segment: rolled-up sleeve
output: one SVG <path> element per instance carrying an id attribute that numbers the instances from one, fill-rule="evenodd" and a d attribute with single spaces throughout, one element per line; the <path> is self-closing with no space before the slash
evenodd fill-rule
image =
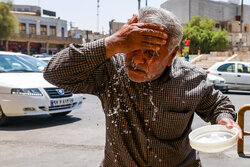
<path id="1" fill-rule="evenodd" d="M 57 86 L 68 90 L 74 93 L 92 93 L 96 90 L 96 85 L 104 79 L 105 75 L 105 62 L 107 61 L 105 53 L 105 49 L 104 38 L 96 41 L 81 45 L 77 44 L 70 44 L 70 46 L 53 56 L 53 57 L 48 64 L 45 69 L 43 74 L 45 79 L 52 84 Z"/>

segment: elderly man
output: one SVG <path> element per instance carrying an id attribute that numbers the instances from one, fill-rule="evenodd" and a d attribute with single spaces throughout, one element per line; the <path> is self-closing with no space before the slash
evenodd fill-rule
<path id="1" fill-rule="evenodd" d="M 81 45 L 72 44 L 67 48 L 55 55 L 49 63 L 44 73 L 44 77 L 51 83 L 75 93 L 88 93 L 98 96 L 101 100 L 106 118 L 106 134 L 105 157 L 101 166 L 125 166 L 130 167 L 143 166 L 159 166 L 163 167 L 182 166 L 190 166 L 195 167 L 201 165 L 198 157 L 195 151 L 190 147 L 188 135 L 191 131 L 191 126 L 193 118 L 195 112 L 203 119 L 214 124 L 224 124 L 229 128 L 236 127 L 240 129 L 237 123 L 234 122 L 236 115 L 234 108 L 229 99 L 220 92 L 213 89 L 212 85 L 206 81 L 206 74 L 202 69 L 182 60 L 175 56 L 179 48 L 179 44 L 182 38 L 182 28 L 179 22 L 173 14 L 163 9 L 159 9 L 147 7 L 140 10 L 138 17 L 135 14 L 132 19 L 117 32 L 107 38 Z M 243 135 L 239 133 L 239 139 Z"/>

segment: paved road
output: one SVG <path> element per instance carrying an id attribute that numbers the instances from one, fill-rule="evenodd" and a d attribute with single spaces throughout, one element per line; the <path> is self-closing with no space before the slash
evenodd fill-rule
<path id="1" fill-rule="evenodd" d="M 103 157 L 103 153 L 105 138 L 105 123 L 104 116 L 100 102 L 96 97 L 89 95 L 85 95 L 86 98 L 83 104 L 83 108 L 75 111 L 67 117 L 63 118 L 55 118 L 47 116 L 16 118 L 11 118 L 8 122 L 6 126 L 0 128 L 0 167 L 59 167 L 95 167 L 99 165 Z M 245 137 L 245 143 L 246 141 L 245 149 L 249 154 L 247 154 L 248 158 L 240 158 L 236 152 L 236 146 L 224 152 L 216 154 L 209 154 L 201 153 L 201 157 L 204 167 L 223 166 L 227 167 L 250 166 L 250 138 Z M 237 110 L 244 104 L 250 103 L 250 92 L 230 92 L 228 95 L 235 105 Z M 197 117 L 195 118 L 193 126 L 195 128 L 206 124 Z M 249 132 L 250 130 L 250 113 L 246 115 L 246 126 Z"/>

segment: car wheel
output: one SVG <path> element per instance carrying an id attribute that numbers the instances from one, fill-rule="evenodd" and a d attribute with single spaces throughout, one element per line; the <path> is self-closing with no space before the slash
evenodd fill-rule
<path id="1" fill-rule="evenodd" d="M 227 94 L 228 93 L 228 89 L 226 89 L 222 91 L 222 93 Z"/>
<path id="2" fill-rule="evenodd" d="M 0 126 L 4 124 L 5 123 L 7 118 L 3 112 L 1 108 L 1 105 L 0 107 Z"/>
<path id="3" fill-rule="evenodd" d="M 65 111 L 67 112 L 56 113 L 50 114 L 51 116 L 56 117 L 61 116 L 65 116 L 71 112 L 72 111 Z"/>

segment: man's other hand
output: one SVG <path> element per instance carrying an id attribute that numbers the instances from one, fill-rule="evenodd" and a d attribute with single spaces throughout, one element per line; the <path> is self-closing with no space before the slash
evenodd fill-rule
<path id="1" fill-rule="evenodd" d="M 237 123 L 231 119 L 227 118 L 222 118 L 218 123 L 218 124 L 225 125 L 226 125 L 227 128 L 232 129 L 233 127 L 237 128 L 239 132 L 238 137 L 238 139 L 242 140 L 243 133 L 242 130 L 238 124 L 239 123 Z"/>

